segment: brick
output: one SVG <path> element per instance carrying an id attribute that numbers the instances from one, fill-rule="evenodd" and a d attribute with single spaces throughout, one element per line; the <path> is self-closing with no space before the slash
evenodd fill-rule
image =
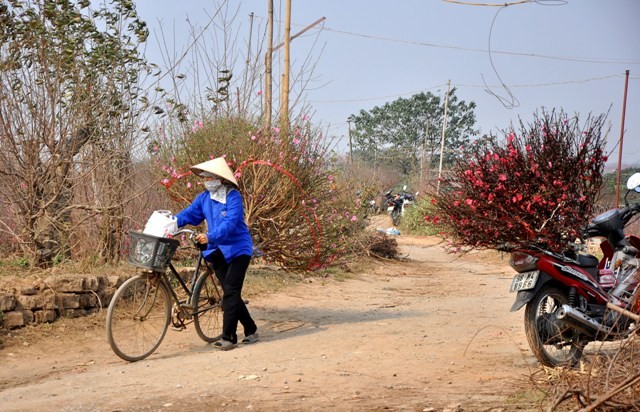
<path id="1" fill-rule="evenodd" d="M 88 276 L 84 278 L 84 290 L 87 291 L 94 291 L 94 292 L 99 290 L 100 283 L 97 277 L 95 276 Z"/>
<path id="2" fill-rule="evenodd" d="M 67 293 L 63 293 L 56 296 L 56 303 L 60 309 L 76 309 L 80 307 L 80 296 L 76 294 Z"/>
<path id="3" fill-rule="evenodd" d="M 56 318 L 56 312 L 53 310 L 40 310 L 42 311 L 38 311 L 34 312 L 34 316 L 36 324 L 37 323 L 49 323 L 53 322 Z"/>
<path id="4" fill-rule="evenodd" d="M 25 318 L 22 311 L 11 311 L 3 313 L 3 324 L 6 329 L 12 329 L 25 326 Z"/>
<path id="5" fill-rule="evenodd" d="M 81 294 L 79 299 L 79 303 L 81 308 L 93 308 L 97 306 L 98 306 L 98 299 L 96 295 L 92 294 Z"/>
<path id="6" fill-rule="evenodd" d="M 51 276 L 44 280 L 48 286 L 56 292 L 60 293 L 69 292 L 77 292 L 79 293 L 84 291 L 84 284 L 85 279 L 80 276 Z"/>
<path id="7" fill-rule="evenodd" d="M 8 293 L 0 292 L 0 311 L 6 312 L 15 310 L 16 305 L 16 299 L 14 295 Z"/>

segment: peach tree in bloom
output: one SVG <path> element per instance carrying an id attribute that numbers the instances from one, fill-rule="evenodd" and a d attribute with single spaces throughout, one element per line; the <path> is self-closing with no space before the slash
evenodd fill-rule
<path id="1" fill-rule="evenodd" d="M 504 132 L 504 139 L 491 135 L 480 138 L 465 149 L 463 155 L 457 159 L 449 175 L 441 180 L 439 193 L 434 196 L 434 213 L 424 217 L 426 221 L 437 220 L 444 224 L 455 247 L 501 249 L 506 245 L 517 246 L 540 244 L 555 250 L 562 250 L 568 241 L 574 241 L 587 223 L 602 183 L 602 175 L 606 159 L 604 126 L 606 115 L 590 116 L 582 123 L 577 116 L 569 117 L 562 111 L 543 111 L 541 115 L 535 114 L 533 122 L 526 124 L 520 119 L 519 129 L 512 127 Z"/>
<path id="2" fill-rule="evenodd" d="M 333 161 L 330 145 L 303 116 L 285 135 L 277 128 L 266 130 L 243 118 L 219 117 L 214 119 L 194 120 L 189 129 L 172 137 L 167 133 L 161 133 L 154 150 L 156 154 L 157 177 L 175 203 L 174 211 L 184 207 L 199 193 L 204 190 L 201 179 L 189 173 L 189 166 L 223 155 L 237 178 L 243 198 L 246 218 L 255 244 L 264 255 L 265 260 L 290 270 L 303 271 L 320 269 L 340 260 L 349 248 L 350 236 L 362 228 L 362 223 L 355 213 L 353 198 L 343 196 L 339 187 L 340 173 Z"/>

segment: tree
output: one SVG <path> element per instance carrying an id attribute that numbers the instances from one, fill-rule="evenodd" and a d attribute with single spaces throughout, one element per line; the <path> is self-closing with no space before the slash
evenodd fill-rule
<path id="1" fill-rule="evenodd" d="M 352 133 L 355 144 L 355 151 L 364 161 L 392 165 L 406 174 L 415 171 L 421 157 L 425 156 L 424 163 L 426 168 L 434 168 L 438 163 L 440 150 L 444 105 L 439 96 L 428 92 L 414 95 L 407 99 L 401 98 L 369 111 L 361 110 L 359 115 L 351 116 L 356 126 Z M 459 152 L 459 148 L 467 144 L 471 137 L 479 133 L 473 129 L 475 122 L 475 102 L 468 103 L 458 99 L 453 88 L 449 94 L 447 114 L 447 125 L 445 139 L 444 164 L 450 164 Z"/>
<path id="2" fill-rule="evenodd" d="M 512 127 L 505 131 L 506 141 L 492 135 L 482 137 L 466 148 L 464 157 L 457 161 L 450 174 L 441 181 L 441 192 L 434 195 L 436 213 L 424 219 L 428 221 L 438 220 L 448 225 L 453 244 L 457 246 L 475 248 L 505 249 L 505 245 L 520 246 L 544 244 L 553 250 L 562 250 L 568 241 L 574 241 L 591 216 L 593 206 L 599 194 L 602 183 L 602 174 L 607 157 L 604 152 L 606 144 L 604 126 L 607 116 L 588 117 L 584 123 L 580 122 L 577 115 L 571 118 L 561 111 L 543 111 L 540 116 L 536 115 L 533 122 L 527 125 L 520 121 L 519 131 Z"/>
<path id="3" fill-rule="evenodd" d="M 70 257 L 72 251 L 74 215 L 89 222 L 91 239 L 99 238 L 99 252 L 106 261 L 118 256 L 124 202 L 127 195 L 127 177 L 131 164 L 131 146 L 136 128 L 139 73 L 145 65 L 137 50 L 140 43 L 146 40 L 148 33 L 145 23 L 139 20 L 132 0 L 115 0 L 92 9 L 90 0 L 11 0 L 0 5 L 0 182 L 5 211 L 0 217 L 0 231 L 16 239 L 23 251 L 31 255 L 35 263 L 46 266 L 54 260 Z"/>

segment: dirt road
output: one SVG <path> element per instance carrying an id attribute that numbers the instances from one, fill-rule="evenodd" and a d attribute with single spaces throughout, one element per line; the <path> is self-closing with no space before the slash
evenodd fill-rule
<path id="1" fill-rule="evenodd" d="M 62 326 L 39 326 L 51 335 L 0 349 L 0 411 L 122 411 L 139 410 L 162 411 L 218 410 L 238 411 L 387 410 L 397 411 L 488 410 L 510 411 L 534 409 L 521 398 L 530 367 L 538 367 L 526 344 L 521 313 L 509 313 L 514 296 L 508 293 L 512 273 L 506 261 L 496 253 L 480 252 L 458 257 L 444 253 L 438 238 L 401 236 L 397 239 L 408 261 L 377 264 L 374 271 L 343 282 L 315 280 L 272 295 L 251 300 L 250 309 L 258 324 L 262 341 L 226 352 L 215 351 L 199 339 L 193 329 L 181 333 L 169 331 L 159 350 L 143 362 L 124 363 L 111 352 L 104 334 L 103 316 L 94 318 L 94 326 L 78 329 L 73 321 L 65 320 Z"/>

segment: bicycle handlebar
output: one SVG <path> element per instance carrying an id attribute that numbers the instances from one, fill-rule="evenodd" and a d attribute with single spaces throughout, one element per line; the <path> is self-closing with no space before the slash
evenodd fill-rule
<path id="1" fill-rule="evenodd" d="M 184 233 L 189 233 L 190 237 L 190 239 L 194 237 L 197 233 L 196 231 L 190 229 L 184 228 L 183 228 L 174 233 L 173 237 L 174 236 Z"/>

